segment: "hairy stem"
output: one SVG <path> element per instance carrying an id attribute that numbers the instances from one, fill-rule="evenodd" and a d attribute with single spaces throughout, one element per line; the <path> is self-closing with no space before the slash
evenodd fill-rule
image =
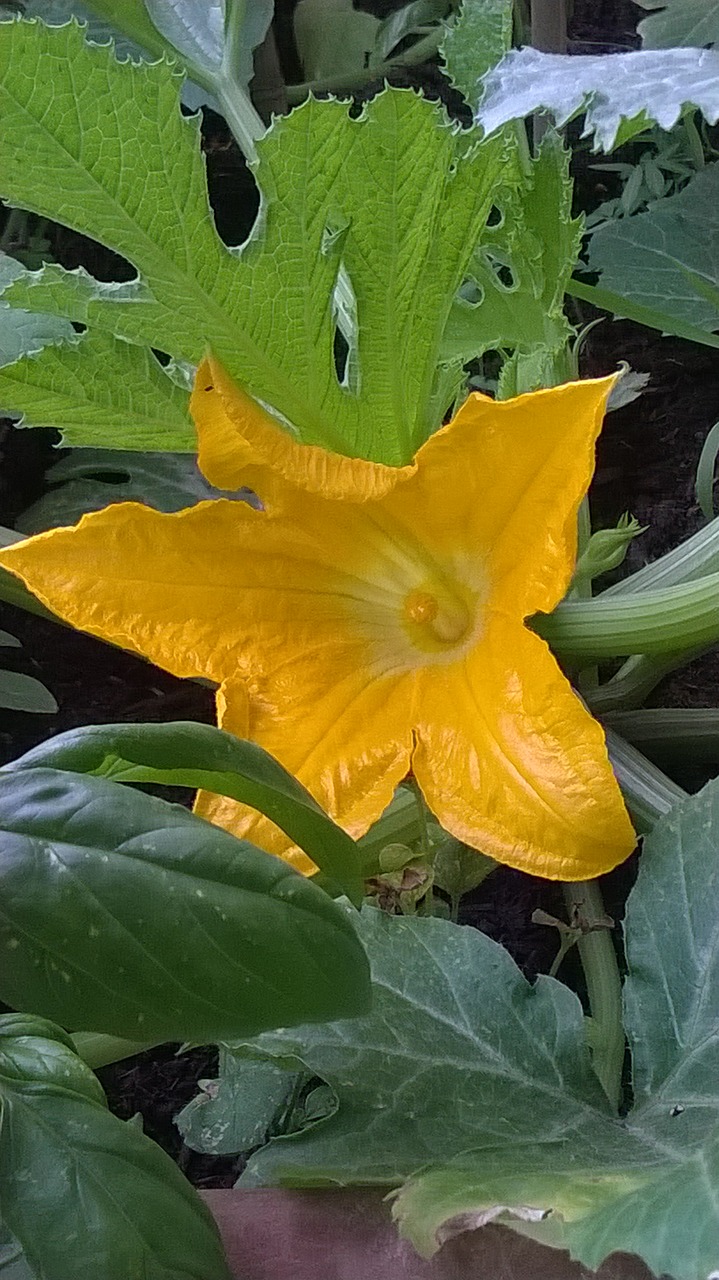
<path id="1" fill-rule="evenodd" d="M 621 1094 L 621 1085 L 625 1046 L 622 1016 L 621 981 L 612 938 L 608 928 L 590 928 L 579 939 L 577 943 L 586 981 L 590 1013 L 593 1022 L 592 1037 L 592 1061 L 594 1069 L 613 1107 L 618 1110 Z M 571 920 L 578 911 L 588 927 L 604 918 L 604 906 L 598 882 L 594 880 L 564 885 L 564 896 Z"/>

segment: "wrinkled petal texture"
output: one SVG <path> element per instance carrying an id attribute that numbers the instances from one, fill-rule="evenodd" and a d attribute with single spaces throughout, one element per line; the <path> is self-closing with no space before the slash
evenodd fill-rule
<path id="1" fill-rule="evenodd" d="M 301 447 L 271 421 L 272 447 L 248 430 L 243 437 L 261 496 L 264 475 L 271 497 L 264 511 L 219 499 L 169 516 L 127 503 L 84 518 L 76 529 L 54 531 L 9 548 L 0 557 L 51 608 L 76 626 L 141 653 L 180 676 L 205 676 L 220 685 L 218 704 L 222 726 L 263 746 L 303 782 L 330 814 L 357 837 L 380 815 L 411 764 L 434 812 L 450 831 L 499 860 L 548 877 L 583 880 L 606 871 L 628 855 L 635 842 L 599 729 L 565 680 L 545 644 L 523 626 L 530 613 L 553 608 L 566 590 L 574 566 L 576 513 L 592 474 L 594 448 L 611 379 L 547 390 L 500 404 L 473 395 L 450 425 L 437 432 L 387 491 L 353 480 L 337 499 L 349 469 L 329 456 L 334 497 L 316 491 L 330 472 L 318 459 L 299 465 L 295 484 L 289 478 Z M 227 800 L 200 794 L 197 811 L 309 871 L 311 865 L 267 820 Z M 199 433 L 226 439 L 228 390 L 213 366 L 198 419 Z M 215 472 L 214 480 L 227 485 L 230 472 Z"/>
<path id="2" fill-rule="evenodd" d="M 285 491 L 283 481 L 329 498 L 363 502 L 386 494 L 415 471 L 415 464 L 398 468 L 330 452 L 318 446 L 301 444 L 284 429 L 255 401 L 232 381 L 218 362 L 209 356 L 199 365 L 190 406 L 198 437 L 198 464 L 206 479 L 217 488 L 230 491 L 245 485 L 255 488 L 267 507 L 279 504 Z"/>

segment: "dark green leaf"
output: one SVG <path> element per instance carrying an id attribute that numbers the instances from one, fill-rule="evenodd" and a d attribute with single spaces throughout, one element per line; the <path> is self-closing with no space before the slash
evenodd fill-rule
<path id="1" fill-rule="evenodd" d="M 183 721 L 162 725 L 113 725 L 74 729 L 38 746 L 8 767 L 16 770 L 44 766 L 104 776 L 125 783 L 154 783 L 201 788 L 229 797 L 258 809 L 298 843 L 328 876 L 342 886 L 349 896 L 357 899 L 361 894 L 361 862 L 355 842 L 336 826 L 304 788 L 274 758 L 258 746 L 210 726 Z"/>
<path id="2" fill-rule="evenodd" d="M 65 1033 L 41 1019 L 9 1014 L 0 1020 L 0 1211 L 4 1222 L 20 1242 L 38 1280 L 190 1280 L 231 1280 L 214 1220 L 174 1163 L 133 1125 L 125 1124 L 107 1111 L 99 1081 L 75 1053 Z"/>
<path id="3" fill-rule="evenodd" d="M 201 1092 L 180 1112 L 175 1121 L 187 1145 L 197 1151 L 214 1155 L 246 1153 L 265 1142 L 279 1115 L 286 1110 L 290 1095 L 294 1092 L 298 1079 L 298 1070 L 277 1065 L 274 1061 L 243 1058 L 221 1046 L 218 1079 L 200 1082 Z M 303 1080 L 307 1073 L 300 1073 Z"/>
<path id="4" fill-rule="evenodd" d="M 30 1009 L 74 1029 L 95 1030 L 133 1039 L 218 1040 L 301 1021 L 351 1015 L 368 1007 L 367 961 L 346 910 L 279 860 L 174 806 L 104 780 L 39 768 L 0 773 L 0 951 L 0 997 L 13 1007 Z"/>

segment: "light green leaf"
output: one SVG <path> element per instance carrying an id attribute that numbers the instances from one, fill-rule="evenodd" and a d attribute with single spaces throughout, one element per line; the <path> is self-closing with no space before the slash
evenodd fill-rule
<path id="1" fill-rule="evenodd" d="M 188 409 L 188 396 L 164 371 L 149 349 L 142 348 L 102 332 L 89 332 L 69 343 L 46 347 L 36 354 L 0 369 L 0 409 L 7 414 L 22 414 L 24 426 L 54 426 L 62 431 L 65 444 L 143 450 L 162 449 L 194 452 L 197 440 Z M 0 310 L 0 342 L 3 315 L 13 315 L 12 309 Z M 56 323 L 51 317 L 33 316 L 32 320 Z"/>
<path id="2" fill-rule="evenodd" d="M 549 111 L 560 127 L 581 110 L 587 109 L 583 136 L 594 135 L 595 149 L 607 152 L 653 120 L 667 131 L 675 125 L 685 107 L 699 108 L 709 123 L 719 120 L 719 54 L 709 50 L 693 49 L 645 50 L 617 55 L 583 55 L 579 57 L 544 53 L 529 47 L 511 52 L 483 78 L 484 93 L 476 119 L 489 135 L 512 119 L 520 119 L 540 109 Z"/>
<path id="3" fill-rule="evenodd" d="M 347 1016 L 367 1008 L 369 983 L 365 956 L 345 908 L 279 860 L 175 806 L 99 777 L 84 777 L 51 768 L 0 770 L 0 830 L 2 834 L 0 946 L 0 998 L 13 1007 L 29 1009 L 71 1028 L 102 1032 L 130 1039 L 215 1041 L 302 1019 Z"/>
<path id="4" fill-rule="evenodd" d="M 388 59 L 398 45 L 409 36 L 419 36 L 426 32 L 428 28 L 446 15 L 449 0 L 411 0 L 406 4 L 387 15 L 380 24 L 374 46 L 371 65 L 378 65 Z"/>
<path id="5" fill-rule="evenodd" d="M 649 17 L 644 19 L 637 28 L 642 37 L 643 47 L 651 49 L 679 46 L 700 47 L 719 42 L 719 0 L 634 0 L 643 9 L 652 11 Z"/>
<path id="6" fill-rule="evenodd" d="M 316 80 L 330 76 L 360 74 L 365 70 L 375 45 L 380 25 L 379 19 L 368 13 L 354 8 L 352 0 L 301 0 L 294 11 L 294 32 L 297 49 L 306 81 Z"/>
<path id="7" fill-rule="evenodd" d="M 189 454 L 150 453 L 97 449 L 73 449 L 48 470 L 45 481 L 52 487 L 35 503 L 24 511 L 15 523 L 19 532 L 27 535 L 45 531 L 50 528 L 75 524 L 85 514 L 119 501 L 136 501 L 166 512 L 176 511 L 218 496 L 219 492 L 209 485 L 199 471 L 194 456 Z M 245 499 L 251 496 L 246 489 L 237 493 Z M 228 499 L 237 495 L 224 494 Z"/>
<path id="8" fill-rule="evenodd" d="M 56 266 L 17 281 L 4 296 L 15 305 L 56 312 L 196 363 L 209 345 L 241 383 L 296 427 L 303 439 L 391 463 L 405 463 L 438 422 L 428 417 L 441 334 L 468 258 L 481 233 L 502 163 L 502 146 L 483 146 L 449 128 L 441 108 L 405 91 L 389 90 L 368 104 L 361 119 L 351 120 L 345 103 L 310 101 L 274 125 L 259 145 L 258 175 L 266 210 L 241 253 L 228 251 L 217 238 L 210 214 L 195 121 L 180 118 L 177 79 L 165 65 L 118 65 L 106 50 L 86 45 L 73 25 L 52 31 L 22 23 L 0 24 L 0 190 L 14 203 L 49 215 L 123 253 L 140 272 L 136 283 L 103 286 L 81 272 L 69 273 Z M 359 389 L 354 395 L 338 383 L 334 360 L 334 292 L 342 264 L 357 301 Z M 37 66 L 52 67 L 52 75 L 36 76 Z"/>
<path id="9" fill-rule="evenodd" d="M 477 109 L 481 95 L 480 80 L 511 48 L 513 24 L 513 0 L 463 0 L 459 13 L 449 27 L 440 48 L 440 54 L 444 62 L 446 74 L 473 109 Z"/>
<path id="10" fill-rule="evenodd" d="M 657 202 L 645 212 L 606 224 L 593 235 L 590 242 L 589 266 L 601 272 L 600 286 L 623 294 L 630 300 L 659 313 L 665 320 L 667 330 L 671 331 L 673 320 L 712 331 L 719 328 L 719 162 L 714 162 L 695 175 L 681 192 Z"/>
<path id="11" fill-rule="evenodd" d="M 0 1096 L 2 1141 L 0 1145 L 0 1199 L 3 1221 L 22 1245 L 34 1275 L 49 1280 L 123 1280 L 140 1275 L 152 1280 L 231 1280 L 214 1219 L 172 1160 L 134 1125 L 124 1123 L 109 1113 L 98 1080 L 72 1049 L 72 1042 L 58 1026 L 26 1015 L 5 1015 L 0 1021 Z"/>
<path id="12" fill-rule="evenodd" d="M 494 222 L 487 227 L 467 269 L 465 283 L 451 310 L 441 350 L 444 360 L 460 359 L 464 363 L 490 349 L 516 349 L 527 355 L 562 350 L 572 332 L 562 309 L 565 289 L 578 256 L 581 240 L 581 221 L 571 218 L 572 189 L 568 171 L 569 155 L 557 134 L 547 134 L 528 177 L 517 177 L 517 184 L 495 192 Z"/>
<path id="13" fill-rule="evenodd" d="M 0 669 L 0 707 L 16 711 L 53 714 L 58 710 L 57 702 L 48 689 L 38 679 L 19 673 Z"/>
<path id="14" fill-rule="evenodd" d="M 343 885 L 350 897 L 360 894 L 359 853 L 354 841 L 326 815 L 309 793 L 274 758 L 257 745 L 207 725 L 179 721 L 165 724 L 91 726 L 70 731 L 43 743 L 7 767 L 17 770 L 34 769 L 40 766 L 95 774 L 122 782 L 154 783 L 202 788 L 253 806 L 270 818 L 308 853 L 326 875 Z"/>
<path id="15" fill-rule="evenodd" d="M 194 1150 L 211 1155 L 235 1154 L 249 1152 L 266 1141 L 276 1122 L 285 1110 L 298 1081 L 298 1072 L 294 1069 L 282 1067 L 270 1060 L 264 1061 L 242 1058 L 221 1045 L 218 1076 L 216 1080 L 200 1082 L 202 1092 L 183 1108 L 175 1120 L 186 1144 Z"/>

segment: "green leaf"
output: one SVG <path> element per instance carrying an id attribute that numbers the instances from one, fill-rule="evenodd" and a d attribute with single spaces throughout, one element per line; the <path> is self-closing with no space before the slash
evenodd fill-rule
<path id="1" fill-rule="evenodd" d="M 476 118 L 489 135 L 511 120 L 520 119 L 540 109 L 549 111 L 559 128 L 581 110 L 587 110 L 583 136 L 594 136 L 595 149 L 607 152 L 647 126 L 650 119 L 666 130 L 673 128 L 685 107 L 698 107 L 710 124 L 719 120 L 719 54 L 709 50 L 693 49 L 645 50 L 617 55 L 585 55 L 578 57 L 544 53 L 529 47 L 511 52 L 483 78 L 485 92 Z"/>
<path id="2" fill-rule="evenodd" d="M 613 291 L 588 284 L 572 279 L 567 284 L 566 291 L 569 296 L 576 297 L 591 304 L 596 307 L 611 312 L 615 318 L 623 318 L 632 319 L 635 323 L 658 329 L 664 334 L 670 333 L 714 348 L 719 348 L 719 337 L 697 326 L 688 324 L 653 307 L 644 306 Z"/>
<path id="3" fill-rule="evenodd" d="M 0 1206 L 3 1220 L 23 1246 L 34 1275 L 49 1280 L 119 1280 L 145 1275 L 150 1280 L 229 1280 L 230 1275 L 213 1218 L 172 1160 L 131 1124 L 125 1124 L 107 1111 L 100 1083 L 75 1053 L 65 1032 L 42 1019 L 6 1014 L 0 1021 L 0 1096 L 2 1141 L 0 1145 Z"/>
<path id="4" fill-rule="evenodd" d="M 459 13 L 448 28 L 440 49 L 445 71 L 452 83 L 475 111 L 478 106 L 481 95 L 480 79 L 511 49 L 513 20 L 513 0 L 463 0 Z"/>
<path id="5" fill-rule="evenodd" d="M 6 1003 L 42 1014 L 74 1029 L 93 1030 L 132 1039 L 213 1041 L 303 1019 L 350 1015 L 368 1006 L 367 963 L 345 909 L 280 861 L 177 807 L 98 777 L 82 777 L 43 767 L 0 772 L 0 830 L 2 834 L 0 945 L 4 959 L 0 979 L 0 995 Z"/>
<path id="6" fill-rule="evenodd" d="M 166 512 L 177 511 L 203 501 L 218 497 L 218 492 L 203 479 L 192 454 L 152 453 L 97 449 L 73 449 L 46 472 L 46 482 L 52 487 L 14 523 L 22 534 L 34 534 L 50 528 L 74 524 L 86 513 L 119 501 L 137 501 Z M 237 491 L 244 496 L 250 492 Z M 236 495 L 224 494 L 228 499 Z"/>
<path id="7" fill-rule="evenodd" d="M 636 4 L 652 13 L 642 21 L 637 28 L 642 37 L 643 47 L 651 49 L 679 46 L 700 47 L 719 42 L 719 0 L 635 0 Z"/>
<path id="8" fill-rule="evenodd" d="M 218 1079 L 210 1081 L 200 1081 L 201 1093 L 183 1108 L 175 1120 L 186 1144 L 194 1150 L 211 1155 L 235 1154 L 248 1152 L 264 1143 L 286 1109 L 298 1081 L 298 1070 L 279 1066 L 270 1060 L 264 1061 L 242 1058 L 221 1045 Z"/>
<path id="9" fill-rule="evenodd" d="M 39 680 L 24 674 L 0 669 L 0 707 L 16 711 L 54 714 L 58 709 L 57 702 L 51 693 Z"/>
<path id="10" fill-rule="evenodd" d="M 371 14 L 354 8 L 351 0 L 300 0 L 294 12 L 294 36 L 305 80 L 312 81 L 330 76 L 363 74 L 374 48 L 380 25 L 379 19 Z"/>
<path id="11" fill-rule="evenodd" d="M 229 68 L 234 83 L 246 87 L 254 75 L 253 52 L 264 39 L 272 17 L 273 0 L 245 0 L 241 3 L 231 0 L 207 0 L 199 6 L 195 0 L 145 0 L 145 7 L 155 27 L 186 62 L 189 70 L 200 69 L 205 79 L 220 79 L 224 73 L 228 47 L 231 46 L 232 64 Z M 116 6 L 112 0 L 100 0 L 99 7 L 113 11 Z M 232 26 L 232 44 L 225 39 L 228 21 Z M 91 0 L 93 7 L 98 7 L 98 0 Z"/>
<path id="12" fill-rule="evenodd" d="M 47 346 L 38 353 L 0 369 L 0 410 L 10 414 L 22 414 L 24 426 L 54 426 L 62 431 L 64 444 L 142 450 L 162 449 L 193 452 L 196 447 L 196 436 L 188 409 L 188 395 L 168 377 L 151 351 L 101 332 L 89 333 L 68 344 Z M 32 320 L 59 323 L 51 317 L 36 316 Z M 0 310 L 0 326 L 4 315 L 13 315 L 13 309 Z"/>
<path id="13" fill-rule="evenodd" d="M 0 305 L 0 389 L 6 374 L 6 368 L 24 356 L 33 354 L 54 343 L 59 343 L 71 338 L 75 335 L 70 322 L 56 316 L 41 315 Z"/>
<path id="14" fill-rule="evenodd" d="M 358 924 L 372 962 L 374 1000 L 370 1013 L 357 1020 L 264 1034 L 252 1043 L 257 1051 L 298 1060 L 332 1086 L 336 1101 L 333 1113 L 301 1133 L 273 1141 L 252 1157 L 241 1182 L 249 1186 L 275 1181 L 298 1185 L 373 1181 L 400 1187 L 394 1215 L 420 1252 L 430 1254 L 451 1231 L 499 1218 L 531 1222 L 531 1234 L 569 1252 L 591 1270 L 614 1252 L 637 1253 L 652 1271 L 682 1280 L 704 1280 L 716 1268 L 719 1236 L 716 1188 L 719 1171 L 719 1036 L 716 1019 L 719 985 L 715 903 L 719 892 L 719 780 L 674 807 L 646 838 L 639 878 L 629 900 L 625 928 L 629 974 L 626 987 L 626 1026 L 633 1053 L 635 1104 L 625 1118 L 614 1117 L 590 1069 L 579 1003 L 568 989 L 546 977 L 530 987 L 503 950 L 481 934 L 437 920 L 390 918 L 365 910 Z"/>
<path id="15" fill-rule="evenodd" d="M 571 218 L 572 189 L 568 168 L 570 157 L 557 134 L 546 134 L 528 177 L 518 178 L 518 183 L 495 193 L 494 223 L 487 227 L 469 263 L 463 288 L 451 311 L 443 340 L 442 355 L 445 360 L 459 359 L 464 363 L 488 350 L 509 348 L 531 355 L 562 350 L 572 332 L 562 309 L 565 289 L 578 256 L 581 240 L 581 220 Z"/>
<path id="16" fill-rule="evenodd" d="M 31 750 L 6 768 L 20 770 L 47 767 L 97 775 L 126 783 L 151 783 L 202 788 L 252 806 L 266 815 L 307 852 L 325 874 L 343 885 L 351 895 L 359 891 L 359 854 L 355 842 L 326 815 L 310 794 L 274 758 L 257 745 L 208 725 L 180 721 L 167 724 L 89 726 L 63 733 Z"/>
<path id="17" fill-rule="evenodd" d="M 337 1182 L 397 1183 L 417 1169 L 468 1148 L 504 1149 L 503 1163 L 522 1169 L 527 1146 L 535 1142 L 534 1167 L 541 1165 L 554 1144 L 567 1150 L 597 1126 L 601 1134 L 619 1131 L 591 1067 L 585 1046 L 582 1007 L 565 986 L 544 976 L 532 988 L 504 949 L 476 930 L 429 918 L 390 917 L 365 907 L 357 924 L 372 965 L 373 1001 L 370 1013 L 358 1019 L 262 1035 L 253 1044 L 264 1054 L 295 1058 L 334 1087 L 337 1111 L 325 1121 L 292 1138 L 277 1140 L 253 1157 L 241 1182 L 256 1185 L 278 1180 L 301 1186 Z"/>
<path id="18" fill-rule="evenodd" d="M 670 332 L 675 322 L 711 331 L 719 328 L 719 162 L 714 162 L 695 175 L 681 192 L 657 202 L 645 212 L 607 224 L 593 235 L 590 242 L 590 267 L 601 272 L 601 286 L 626 296 L 631 301 L 661 314 Z"/>
<path id="19" fill-rule="evenodd" d="M 179 80 L 165 64 L 118 65 L 107 50 L 85 45 L 75 26 L 51 30 L 19 22 L 0 25 L 0 189 L 13 203 L 47 214 L 128 257 L 139 273 L 137 281 L 111 286 L 55 266 L 18 280 L 5 294 L 11 304 L 60 314 L 197 363 L 209 345 L 241 384 L 294 425 L 303 439 L 394 464 L 407 461 L 438 422 L 428 419 L 440 339 L 469 255 L 479 238 L 503 162 L 502 145 L 479 146 L 475 137 L 451 129 L 441 108 L 406 91 L 388 90 L 368 104 L 361 119 L 350 119 L 346 103 L 310 101 L 275 124 L 260 144 L 256 176 L 264 196 L 264 215 L 240 253 L 224 248 L 211 223 L 196 121 L 181 118 L 178 105 Z M 334 297 L 341 264 L 357 302 L 359 392 L 341 386 L 334 366 Z M 39 64 L 53 72 L 38 77 Z"/>
<path id="20" fill-rule="evenodd" d="M 48 345 L 75 339 L 75 332 L 70 321 L 57 316 L 36 314 L 16 308 L 11 308 L 0 302 L 0 370 L 24 356 L 35 354 Z M 0 250 L 0 297 L 5 289 L 15 280 L 23 276 L 26 269 L 15 259 Z"/>

